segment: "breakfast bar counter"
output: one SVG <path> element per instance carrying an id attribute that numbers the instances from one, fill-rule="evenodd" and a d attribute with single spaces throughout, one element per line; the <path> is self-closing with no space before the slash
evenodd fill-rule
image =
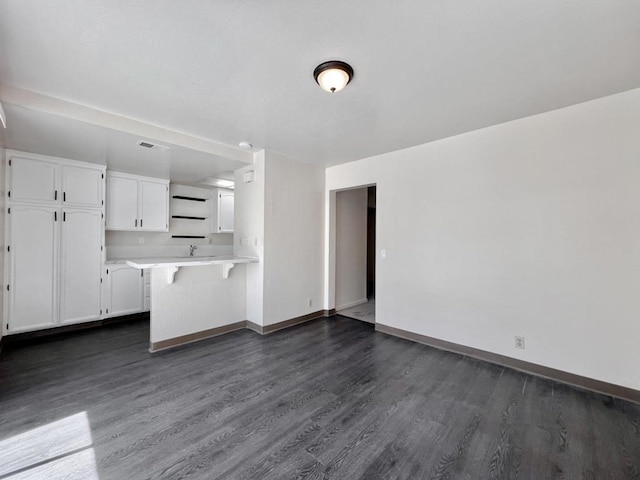
<path id="1" fill-rule="evenodd" d="M 231 256 L 199 257 L 141 258 L 126 260 L 127 265 L 140 269 L 151 269 L 150 351 L 153 352 L 243 328 L 246 323 L 246 270 L 250 268 L 259 268 L 259 258 L 243 257 Z M 238 265 L 246 265 L 242 268 L 233 268 Z"/>

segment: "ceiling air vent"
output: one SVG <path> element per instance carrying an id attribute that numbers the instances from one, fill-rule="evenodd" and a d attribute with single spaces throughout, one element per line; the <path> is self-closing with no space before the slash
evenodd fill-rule
<path id="1" fill-rule="evenodd" d="M 139 146 L 150 149 L 162 150 L 163 151 L 169 150 L 169 147 L 163 145 L 157 144 L 142 140 L 139 140 L 137 143 Z"/>

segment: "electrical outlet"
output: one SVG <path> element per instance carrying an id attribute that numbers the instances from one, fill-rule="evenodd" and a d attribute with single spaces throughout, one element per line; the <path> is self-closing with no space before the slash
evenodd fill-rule
<path id="1" fill-rule="evenodd" d="M 515 348 L 524 349 L 525 349 L 525 338 L 520 336 L 515 336 Z"/>
<path id="2" fill-rule="evenodd" d="M 386 259 L 387 255 L 387 251 L 384 249 L 383 248 L 380 252 L 380 258 L 382 259 Z"/>
<path id="3" fill-rule="evenodd" d="M 308 307 L 312 307 L 312 299 L 308 299 L 307 301 L 307 305 Z"/>

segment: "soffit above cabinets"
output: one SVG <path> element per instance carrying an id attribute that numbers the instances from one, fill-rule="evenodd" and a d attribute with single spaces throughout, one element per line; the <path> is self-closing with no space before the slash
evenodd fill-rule
<path id="1" fill-rule="evenodd" d="M 155 143 L 170 147 L 166 149 L 150 149 L 139 146 L 140 135 L 115 130 L 69 118 L 5 103 L 4 107 L 10 119 L 6 129 L 0 129 L 0 146 L 16 150 L 79 160 L 105 165 L 110 170 L 127 173 L 167 179 L 180 183 L 196 183 L 202 179 L 212 177 L 226 177 L 230 172 L 247 164 L 246 162 L 227 158 L 209 153 L 161 141 Z M 144 138 L 149 142 L 155 139 Z"/>

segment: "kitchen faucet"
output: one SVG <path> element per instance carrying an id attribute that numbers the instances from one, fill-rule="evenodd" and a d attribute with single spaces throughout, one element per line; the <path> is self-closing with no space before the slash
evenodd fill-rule
<path id="1" fill-rule="evenodd" d="M 190 251 L 189 256 L 194 256 L 194 249 L 195 251 L 198 247 L 197 246 L 192 244 L 191 246 L 190 244 Z"/>

